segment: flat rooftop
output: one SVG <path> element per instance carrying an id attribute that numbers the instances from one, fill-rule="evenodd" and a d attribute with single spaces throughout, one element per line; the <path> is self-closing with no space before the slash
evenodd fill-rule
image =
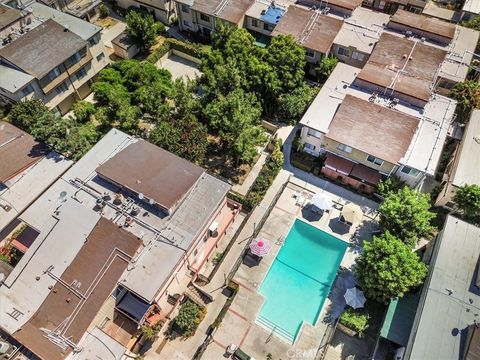
<path id="1" fill-rule="evenodd" d="M 390 89 L 393 89 L 398 92 L 427 102 L 431 94 L 431 85 L 437 70 L 447 54 L 444 50 L 415 41 L 393 35 L 384 32 L 380 38 L 371 56 L 357 78 L 366 82 Z"/>
<path id="2" fill-rule="evenodd" d="M 449 215 L 442 231 L 436 239 L 428 276 L 425 282 L 422 295 L 405 355 L 408 359 L 464 359 L 465 350 L 467 350 L 467 328 L 478 321 L 478 310 L 480 303 L 480 289 L 475 286 L 476 276 L 478 269 L 480 250 L 480 228 Z"/>
<path id="3" fill-rule="evenodd" d="M 351 95 L 346 95 L 343 101 L 335 115 L 325 136 L 336 141 L 354 148 L 389 162 L 395 164 L 404 156 L 415 133 L 419 124 L 419 119 L 402 113 L 397 110 L 390 109 L 368 101 L 360 99 Z"/>
<path id="4" fill-rule="evenodd" d="M 0 183 L 4 184 L 9 180 L 18 175 L 34 164 L 42 159 L 49 151 L 45 145 L 34 140 L 32 136 L 20 129 L 7 122 L 0 121 Z"/>
<path id="5" fill-rule="evenodd" d="M 398 9 L 395 14 L 391 18 L 389 23 L 393 23 L 402 25 L 407 27 L 443 37 L 447 39 L 453 39 L 455 31 L 455 25 L 439 19 L 419 14 L 414 13 L 400 9 Z"/>
<path id="6" fill-rule="evenodd" d="M 369 54 L 373 51 L 375 45 L 379 39 L 384 27 L 388 22 L 390 18 L 390 15 L 361 7 L 357 7 L 353 12 L 351 16 L 343 21 L 343 26 L 334 39 L 333 43 L 344 47 L 355 47 L 358 51 Z"/>
<path id="7" fill-rule="evenodd" d="M 480 110 L 477 109 L 473 111 L 472 115 L 467 125 L 458 155 L 458 161 L 452 175 L 452 183 L 456 186 L 460 187 L 467 184 L 475 184 L 480 185 L 480 125 Z"/>
<path id="8" fill-rule="evenodd" d="M 401 101 L 392 107 L 401 113 L 415 117 L 421 121 L 405 155 L 400 161 L 400 163 L 431 174 L 435 173 L 449 129 L 453 119 L 456 101 L 440 95 L 435 94 L 422 109 L 406 102 Z M 338 108 L 347 94 L 361 99 L 373 102 L 384 107 L 391 107 L 391 101 L 389 97 L 373 96 L 372 92 L 355 86 L 355 79 L 360 69 L 345 64 L 339 63 L 302 118 L 300 124 L 307 126 L 323 133 L 327 132 Z"/>
<path id="9" fill-rule="evenodd" d="M 466 12 L 469 12 L 475 14 L 480 14 L 480 2 L 477 0 L 465 0 L 462 10 Z"/>
<path id="10" fill-rule="evenodd" d="M 87 236 L 83 245 L 73 260 L 60 276 L 61 282 L 57 282 L 49 292 L 45 300 L 28 322 L 23 325 L 21 329 L 14 333 L 13 337 L 42 359 L 49 360 L 62 360 L 73 350 L 69 347 L 64 351 L 58 346 L 47 338 L 43 328 L 54 332 L 61 324 L 65 324 L 60 334 L 75 343 L 79 342 L 104 303 L 116 287 L 118 279 L 129 263 L 129 258 L 133 257 L 141 242 L 133 235 L 104 218 L 100 218 L 93 229 Z M 66 237 L 62 242 L 68 242 Z M 43 276 L 49 276 L 48 272 Z M 99 273 L 103 275 L 98 278 Z"/>
<path id="11" fill-rule="evenodd" d="M 192 7 L 193 10 L 201 12 L 207 15 L 218 17 L 220 19 L 236 24 L 238 24 L 245 15 L 250 6 L 252 5 L 255 0 L 195 0 Z"/>
<path id="12" fill-rule="evenodd" d="M 1 30 L 7 27 L 11 24 L 21 19 L 23 16 L 20 10 L 14 9 L 10 7 L 0 4 L 0 30 Z"/>
<path id="13" fill-rule="evenodd" d="M 0 50 L 0 58 L 4 58 L 9 62 L 39 79 L 43 77 L 54 68 L 68 59 L 68 58 L 87 45 L 87 42 L 77 35 L 52 19 L 49 19 L 35 28 L 14 41 Z"/>
<path id="14" fill-rule="evenodd" d="M 100 176 L 138 194 L 143 194 L 146 198 L 154 200 L 160 206 L 168 211 L 172 211 L 190 190 L 204 172 L 204 169 L 188 161 L 143 140 L 139 140 L 121 151 L 98 167 L 96 171 Z"/>
<path id="15" fill-rule="evenodd" d="M 287 35 L 291 35 L 301 44 L 305 47 L 319 52 L 326 55 L 329 52 L 334 40 L 342 26 L 342 21 L 336 18 L 323 14 L 318 10 L 309 9 L 293 5 L 291 5 L 281 19 L 272 33 L 272 37 L 280 34 Z"/>
<path id="16" fill-rule="evenodd" d="M 133 291 L 148 302 L 152 301 L 159 289 L 202 230 L 209 226 L 208 222 L 219 207 L 230 189 L 230 185 L 202 171 L 190 190 L 173 213 L 168 215 L 162 210 L 146 201 L 99 176 L 96 171 L 101 164 L 105 164 L 116 155 L 131 147 L 138 150 L 134 145 L 142 141 L 113 128 L 83 157 L 54 184 L 31 206 L 21 215 L 21 219 L 35 229 L 41 229 L 50 221 L 56 209 L 78 204 L 85 211 L 96 216 L 100 216 L 97 201 L 105 197 L 104 206 L 101 210 L 102 216 L 116 225 L 124 228 L 130 233 L 142 240 L 144 247 L 135 262 L 121 277 L 121 283 Z M 121 194 L 121 203 L 115 206 L 114 199 Z M 133 220 L 127 227 L 127 217 Z M 132 213 L 132 208 L 137 208 L 136 213 Z M 142 155 L 137 151 L 137 158 Z"/>
<path id="17" fill-rule="evenodd" d="M 35 78 L 29 74 L 0 64 L 0 88 L 4 89 L 8 91 L 13 94 L 24 87 Z"/>

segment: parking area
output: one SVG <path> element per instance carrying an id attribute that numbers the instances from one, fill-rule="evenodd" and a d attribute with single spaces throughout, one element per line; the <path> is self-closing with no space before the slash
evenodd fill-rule
<path id="1" fill-rule="evenodd" d="M 172 75 L 173 79 L 177 79 L 181 78 L 186 80 L 187 78 L 192 80 L 200 76 L 201 72 L 198 69 L 198 64 L 194 62 L 172 53 L 168 55 L 161 58 L 155 65 L 159 68 L 164 68 L 170 71 Z"/>

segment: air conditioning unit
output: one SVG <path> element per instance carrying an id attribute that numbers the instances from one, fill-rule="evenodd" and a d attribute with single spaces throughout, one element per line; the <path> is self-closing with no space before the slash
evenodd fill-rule
<path id="1" fill-rule="evenodd" d="M 215 221 L 213 221 L 210 226 L 208 230 L 209 234 L 209 236 L 214 237 L 216 237 L 218 234 L 218 226 L 219 224 Z"/>

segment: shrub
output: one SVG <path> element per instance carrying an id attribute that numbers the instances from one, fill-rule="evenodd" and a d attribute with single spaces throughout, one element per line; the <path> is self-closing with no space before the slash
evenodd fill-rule
<path id="1" fill-rule="evenodd" d="M 94 114 L 96 109 L 94 104 L 91 103 L 83 100 L 82 101 L 78 101 L 73 104 L 72 109 L 76 118 L 77 122 L 84 123 L 90 120 L 90 116 Z"/>
<path id="2" fill-rule="evenodd" d="M 177 326 L 181 329 L 185 338 L 192 336 L 195 332 L 198 326 L 205 316 L 206 312 L 206 308 L 202 308 L 191 300 L 186 300 L 181 306 L 178 314 L 174 321 Z"/>
<path id="3" fill-rule="evenodd" d="M 352 308 L 347 308 L 342 314 L 339 321 L 343 325 L 361 334 L 365 331 L 368 326 L 369 314 L 363 309 L 358 309 L 356 310 Z"/>
<path id="4" fill-rule="evenodd" d="M 395 176 L 390 176 L 389 178 L 383 179 L 378 183 L 377 188 L 378 192 L 384 197 L 388 196 L 391 192 L 396 192 L 401 189 L 405 186 L 405 181 L 401 180 L 399 177 Z"/>
<path id="5" fill-rule="evenodd" d="M 102 4 L 99 8 L 100 16 L 101 18 L 105 18 L 109 16 L 109 12 L 110 12 L 108 7 L 104 4 Z"/>
<path id="6" fill-rule="evenodd" d="M 162 45 L 156 48 L 145 60 L 147 62 L 155 64 L 157 62 L 166 54 L 170 51 L 170 45 L 166 40 Z"/>

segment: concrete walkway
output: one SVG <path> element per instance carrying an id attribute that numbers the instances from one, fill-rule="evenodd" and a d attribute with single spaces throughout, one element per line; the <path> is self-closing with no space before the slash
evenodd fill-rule
<path id="1" fill-rule="evenodd" d="M 101 39 L 107 48 L 113 49 L 113 47 L 111 41 L 126 29 L 126 23 L 124 22 L 119 21 L 119 22 L 107 29 L 103 29 L 101 32 Z"/>
<path id="2" fill-rule="evenodd" d="M 244 196 L 247 194 L 250 188 L 253 184 L 260 172 L 269 154 L 265 151 L 262 151 L 261 155 L 247 176 L 242 184 L 237 184 L 232 187 L 233 191 L 240 194 Z"/>

